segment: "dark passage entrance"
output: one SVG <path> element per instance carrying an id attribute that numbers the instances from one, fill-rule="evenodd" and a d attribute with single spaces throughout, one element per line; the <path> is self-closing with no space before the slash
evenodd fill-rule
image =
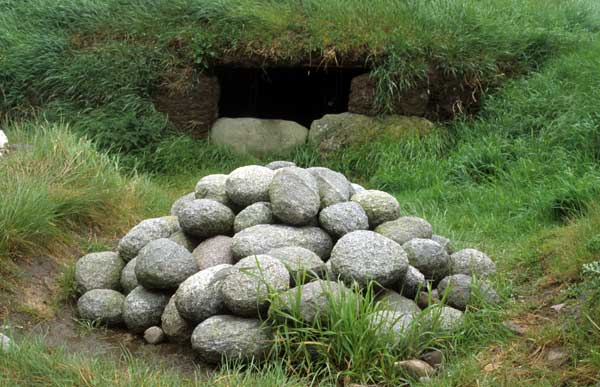
<path id="1" fill-rule="evenodd" d="M 219 116 L 232 118 L 247 117 L 293 120 L 309 128 L 312 121 L 320 118 L 325 114 L 346 112 L 348 108 L 348 100 L 352 78 L 366 72 L 366 69 L 338 69 L 318 70 L 301 67 L 293 68 L 272 68 L 268 69 L 221 67 L 214 70 L 220 82 L 221 92 L 219 107 Z"/>

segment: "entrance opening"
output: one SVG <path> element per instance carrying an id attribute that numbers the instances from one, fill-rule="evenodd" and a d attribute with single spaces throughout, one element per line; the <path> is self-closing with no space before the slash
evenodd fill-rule
<path id="1" fill-rule="evenodd" d="M 307 127 L 315 120 L 326 114 L 342 113 L 348 111 L 348 104 L 351 82 L 354 77 L 365 73 L 366 69 L 356 68 L 349 69 L 343 68 L 316 69 L 303 67 L 289 68 L 271 68 L 265 69 L 251 68 L 220 67 L 215 69 L 221 88 L 221 95 L 219 105 L 219 116 L 232 118 L 249 117 L 271 119 L 281 119 L 295 121 Z"/>

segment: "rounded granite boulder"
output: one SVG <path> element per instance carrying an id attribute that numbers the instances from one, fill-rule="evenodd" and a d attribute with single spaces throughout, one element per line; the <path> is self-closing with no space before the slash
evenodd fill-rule
<path id="1" fill-rule="evenodd" d="M 269 314 L 272 318 L 279 318 L 281 312 L 287 314 L 291 314 L 305 322 L 312 324 L 317 318 L 322 321 L 326 321 L 329 315 L 331 308 L 335 306 L 344 292 L 349 291 L 342 283 L 332 281 L 318 280 L 301 285 L 279 294 L 270 309 Z"/>
<path id="2" fill-rule="evenodd" d="M 427 289 L 427 281 L 423 273 L 422 273 L 417 269 L 413 266 L 409 266 L 405 274 L 400 280 L 396 288 L 400 291 L 402 295 L 409 298 L 414 299 L 419 292 Z"/>
<path id="3" fill-rule="evenodd" d="M 262 166 L 253 165 L 241 167 L 231 172 L 228 177 L 226 183 L 226 191 L 229 198 L 235 203 L 241 206 L 245 207 L 257 202 L 264 202 L 269 200 L 269 187 L 275 173 L 273 170 Z"/>
<path id="4" fill-rule="evenodd" d="M 161 317 L 161 327 L 164 333 L 170 341 L 180 343 L 189 342 L 193 330 L 193 326 L 181 316 L 176 307 L 176 297 L 174 294 L 170 299 Z"/>
<path id="5" fill-rule="evenodd" d="M 139 285 L 135 272 L 135 267 L 137 262 L 137 258 L 134 258 L 126 264 L 121 273 L 120 282 L 123 292 L 126 296 L 128 294 Z"/>
<path id="6" fill-rule="evenodd" d="M 183 247 L 190 252 L 194 250 L 198 244 L 196 238 L 191 237 L 180 230 L 172 234 L 168 239 L 178 244 Z"/>
<path id="7" fill-rule="evenodd" d="M 228 206 L 229 206 L 233 203 L 229 198 L 226 191 L 226 182 L 228 178 L 228 175 L 222 174 L 215 174 L 211 175 L 208 175 L 200 179 L 196 185 L 195 190 L 195 199 L 208 199 L 216 201 Z"/>
<path id="8" fill-rule="evenodd" d="M 269 305 L 269 292 L 274 291 L 284 291 L 290 288 L 290 276 L 288 271 L 282 262 L 277 259 L 267 255 L 256 255 L 247 257 L 239 261 L 228 274 L 223 281 L 221 287 L 221 293 L 226 307 L 230 311 L 239 316 L 257 317 L 267 310 Z"/>
<path id="9" fill-rule="evenodd" d="M 187 320 L 195 325 L 201 322 L 211 316 L 219 314 L 224 311 L 224 303 L 221 291 L 223 280 L 227 277 L 232 266 L 227 264 L 221 264 L 201 271 L 190 277 L 181 284 L 175 294 L 176 305 L 180 315 Z"/>
<path id="10" fill-rule="evenodd" d="M 226 358 L 231 361 L 239 361 L 243 362 L 258 361 L 264 360 L 273 344 L 274 337 L 272 330 L 266 325 L 262 324 L 260 320 L 251 318 L 245 318 L 228 315 L 219 315 L 210 317 L 201 323 L 194 329 L 191 340 L 192 347 L 201 359 L 208 363 L 215 364 Z"/>
<path id="11" fill-rule="evenodd" d="M 370 227 L 374 228 L 385 222 L 396 220 L 400 217 L 400 206 L 397 200 L 391 195 L 385 192 L 376 190 L 366 190 L 352 195 L 351 201 L 358 203 L 365 211 L 368 217 Z"/>
<path id="12" fill-rule="evenodd" d="M 265 167 L 273 170 L 277 170 L 283 168 L 290 167 L 294 167 L 298 166 L 293 162 L 289 161 L 283 161 L 279 160 L 281 161 L 275 161 L 268 163 Z"/>
<path id="13" fill-rule="evenodd" d="M 407 254 L 410 264 L 426 276 L 427 279 L 439 280 L 447 275 L 449 271 L 449 257 L 444 248 L 437 243 L 430 239 L 415 238 L 405 243 L 403 247 Z"/>
<path id="14" fill-rule="evenodd" d="M 384 223 L 376 227 L 375 231 L 389 238 L 402 245 L 414 238 L 431 238 L 432 234 L 432 226 L 425 220 L 421 218 L 409 216 L 401 217 L 395 220 Z"/>
<path id="15" fill-rule="evenodd" d="M 339 238 L 348 233 L 359 230 L 369 230 L 369 224 L 367 214 L 359 204 L 355 202 L 344 202 L 332 205 L 325 208 L 319 213 L 319 220 L 321 227 L 334 237 Z"/>
<path id="16" fill-rule="evenodd" d="M 456 329 L 463 323 L 464 317 L 463 312 L 454 308 L 440 304 L 434 304 L 423 311 L 423 317 L 422 322 L 428 329 L 450 331 Z"/>
<path id="17" fill-rule="evenodd" d="M 446 303 L 450 306 L 463 311 L 473 302 L 473 297 L 480 297 L 481 300 L 489 304 L 495 304 L 499 302 L 499 296 L 487 282 L 474 281 L 472 277 L 464 274 L 455 274 L 444 278 L 439 283 L 437 288 L 441 298 L 445 296 Z"/>
<path id="18" fill-rule="evenodd" d="M 106 289 L 94 289 L 87 292 L 78 299 L 77 306 L 79 315 L 82 319 L 96 322 L 110 326 L 117 326 L 123 323 L 122 307 L 125 297 L 120 293 L 114 290 Z"/>
<path id="19" fill-rule="evenodd" d="M 247 207 L 237 214 L 234 221 L 234 233 L 238 233 L 244 229 L 261 224 L 270 224 L 274 223 L 274 218 L 270 202 L 257 202 Z"/>
<path id="20" fill-rule="evenodd" d="M 187 203 L 179 213 L 179 221 L 182 229 L 185 233 L 198 238 L 207 238 L 218 235 L 228 235 L 232 233 L 233 227 L 233 223 L 235 215 L 231 209 L 222 203 L 209 199 L 197 199 Z"/>
<path id="21" fill-rule="evenodd" d="M 305 248 L 312 251 L 324 260 L 329 257 L 333 243 L 331 237 L 325 231 L 318 227 L 295 227 L 283 225 L 257 225 L 243 230 L 233 236 L 232 250 L 235 260 L 252 255 L 265 254 L 269 251 L 276 248 L 290 246 L 296 246 Z"/>
<path id="22" fill-rule="evenodd" d="M 163 292 L 147 290 L 140 285 L 126 296 L 122 306 L 123 319 L 129 331 L 136 333 L 142 333 L 150 327 L 160 324 L 163 312 L 170 298 L 168 294 Z"/>
<path id="23" fill-rule="evenodd" d="M 266 254 L 281 261 L 289 271 L 292 283 L 296 283 L 296 279 L 302 280 L 304 281 L 321 276 L 324 270 L 324 266 L 325 264 L 321 258 L 313 252 L 304 248 L 296 246 L 290 246 L 273 249 Z"/>
<path id="24" fill-rule="evenodd" d="M 484 253 L 475 249 L 467 248 L 454 253 L 449 257 L 450 273 L 453 274 L 457 274 L 476 275 L 482 277 L 495 274 L 496 270 L 496 264 Z"/>
<path id="25" fill-rule="evenodd" d="M 306 170 L 313 175 L 316 179 L 321 201 L 321 208 L 325 208 L 334 204 L 348 201 L 350 197 L 350 191 L 351 187 L 349 182 L 343 174 L 324 167 L 313 167 Z"/>
<path id="26" fill-rule="evenodd" d="M 199 244 L 192 253 L 200 270 L 204 270 L 211 267 L 223 264 L 229 264 L 233 265 L 235 263 L 232 252 L 232 237 L 220 235 L 208 239 Z"/>
<path id="27" fill-rule="evenodd" d="M 304 169 L 296 167 L 290 167 L 277 170 L 269 187 L 269 198 L 271 205 L 273 215 L 284 223 L 299 226 L 308 224 L 313 219 L 317 216 L 320 208 L 320 199 L 317 181 L 313 175 Z"/>
<path id="28" fill-rule="evenodd" d="M 121 273 L 125 265 L 123 261 L 116 252 L 100 252 L 85 255 L 78 260 L 75 267 L 75 278 L 77 290 L 83 293 L 96 289 L 108 289 L 119 290 Z"/>
<path id="29" fill-rule="evenodd" d="M 178 216 L 179 211 L 186 205 L 186 203 L 190 202 L 196 199 L 196 195 L 195 192 L 191 192 L 187 194 L 176 200 L 173 204 L 170 211 L 170 215 L 174 216 Z"/>
<path id="30" fill-rule="evenodd" d="M 401 246 L 390 239 L 371 231 L 354 231 L 343 236 L 336 244 L 331 253 L 331 264 L 334 274 L 339 276 L 345 281 L 350 282 L 355 281 L 364 287 L 370 281 L 375 281 L 382 286 L 388 286 L 393 284 L 403 277 L 409 265 L 407 255 Z"/>
<path id="31" fill-rule="evenodd" d="M 129 231 L 120 241 L 118 247 L 119 257 L 127 262 L 136 257 L 141 249 L 148 243 L 153 240 L 161 238 L 167 238 L 180 229 L 177 216 L 166 216 L 166 217 L 146 219 L 141 222 Z"/>
<path id="32" fill-rule="evenodd" d="M 430 239 L 431 239 L 441 245 L 446 251 L 449 255 L 453 254 L 455 251 L 454 252 L 454 247 L 451 240 L 449 238 L 439 235 L 432 235 Z"/>
<path id="33" fill-rule="evenodd" d="M 198 271 L 198 267 L 191 253 L 184 247 L 168 239 L 163 238 L 149 242 L 139 253 L 135 267 L 135 273 L 138 283 L 148 289 L 172 289 L 177 288 L 179 284 Z"/>
<path id="34" fill-rule="evenodd" d="M 390 290 L 386 290 L 377 296 L 377 301 L 382 304 L 384 309 L 388 310 L 392 310 L 400 313 L 401 314 L 407 314 L 412 316 L 416 315 L 421 311 L 417 304 L 412 300 L 405 297 L 394 291 Z"/>

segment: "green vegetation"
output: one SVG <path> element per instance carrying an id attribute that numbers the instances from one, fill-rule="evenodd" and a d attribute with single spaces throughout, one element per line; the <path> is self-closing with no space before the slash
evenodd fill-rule
<path id="1" fill-rule="evenodd" d="M 371 142 L 324 157 L 307 145 L 296 150 L 288 157 L 303 166 L 322 165 L 336 169 L 364 185 L 393 193 L 401 202 L 404 212 L 429 219 L 437 232 L 451 237 L 458 247 L 474 246 L 488 252 L 499 264 L 497 283 L 506 301 L 503 313 L 488 307 L 478 308 L 456 338 L 432 337 L 431 346 L 444 346 L 452 358 L 435 385 L 592 385 L 600 380 L 600 311 L 597 262 L 600 258 L 600 138 L 599 7 L 596 1 L 483 0 L 479 1 L 240 0 L 102 1 L 0 0 L 0 116 L 11 142 L 32 144 L 33 148 L 0 160 L 0 271 L 4 288 L 19 259 L 57 250 L 59 245 L 74 244 L 86 251 L 106 248 L 138 219 L 167 213 L 171 200 L 190 191 L 201 175 L 267 161 L 241 157 L 197 139 L 175 134 L 165 118 L 151 104 L 151 95 L 163 82 L 176 82 L 177 69 L 210 66 L 226 54 L 239 58 L 255 57 L 259 63 L 299 63 L 313 57 L 324 63 L 366 61 L 379 85 L 379 102 L 384 106 L 392 95 L 421 80 L 430 69 L 442 75 L 440 83 L 452 85 L 457 78 L 485 92 L 478 116 L 461 116 L 426 135 Z M 409 342 L 392 352 L 380 346 L 359 317 L 340 307 L 337 328 L 299 326 L 278 332 L 287 339 L 286 362 L 247 369 L 225 368 L 209 381 L 216 385 L 310 385 L 314 376 L 356 382 L 397 381 L 399 376 L 384 374 L 389 358 L 418 355 L 424 348 Z M 178 385 L 192 382 L 171 371 L 158 370 L 132 358 L 98 360 L 25 341 L 19 351 L 0 357 L 0 385 Z M 550 347 L 561 347 L 571 355 L 568 363 L 555 370 L 539 360 Z M 525 322 L 529 329 L 523 337 L 512 337 L 499 325 L 504 318 Z M 307 343 L 316 337 L 331 348 L 316 360 L 304 357 Z M 579 313 L 547 314 L 549 306 L 564 301 Z M 72 286 L 72 270 L 67 267 L 59 285 L 66 299 Z M 361 305 L 374 308 L 365 294 Z"/>

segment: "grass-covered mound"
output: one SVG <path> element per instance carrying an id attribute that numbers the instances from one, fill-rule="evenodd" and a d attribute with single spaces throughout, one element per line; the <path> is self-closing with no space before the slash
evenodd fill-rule
<path id="1" fill-rule="evenodd" d="M 549 59 L 570 51 L 591 39 L 600 27 L 598 7 L 590 0 L 540 2 L 532 0 L 432 1 L 287 0 L 283 1 L 247 0 L 103 1 L 60 1 L 38 0 L 24 2 L 8 0 L 0 3 L 0 114 L 11 117 L 42 109 L 50 120 L 65 119 L 105 148 L 113 148 L 129 155 L 151 153 L 169 132 L 168 120 L 152 106 L 151 96 L 163 84 L 185 89 L 192 81 L 189 69 L 204 70 L 225 62 L 264 65 L 365 66 L 377 81 L 379 104 L 384 107 L 399 93 L 417 84 L 426 83 L 428 89 L 448 89 L 468 100 L 475 99 L 509 79 L 538 69 Z"/>

